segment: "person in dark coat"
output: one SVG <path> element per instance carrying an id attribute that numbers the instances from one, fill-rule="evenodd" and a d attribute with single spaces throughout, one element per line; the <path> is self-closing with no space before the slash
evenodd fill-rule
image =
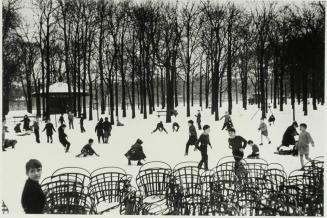
<path id="1" fill-rule="evenodd" d="M 252 148 L 252 153 L 246 157 L 252 159 L 259 158 L 259 149 L 258 145 L 254 144 L 252 140 L 249 140 L 247 144 Z"/>
<path id="2" fill-rule="evenodd" d="M 50 120 L 51 119 L 49 119 L 46 124 L 42 132 L 44 132 L 46 130 L 47 139 L 47 143 L 49 143 L 49 138 L 51 141 L 52 144 L 53 142 L 53 137 L 52 139 L 53 131 L 56 132 L 53 125 Z"/>
<path id="3" fill-rule="evenodd" d="M 85 132 L 84 123 L 84 118 L 85 120 L 84 115 L 82 115 L 80 119 L 80 125 L 81 133 Z"/>
<path id="4" fill-rule="evenodd" d="M 66 122 L 65 121 L 62 113 L 61 116 L 59 118 L 60 125 L 62 125 Z"/>
<path id="5" fill-rule="evenodd" d="M 95 132 L 97 133 L 98 141 L 98 143 L 100 143 L 100 139 L 102 138 L 102 142 L 104 143 L 103 128 L 103 120 L 101 117 L 95 128 Z"/>
<path id="6" fill-rule="evenodd" d="M 23 120 L 19 121 L 22 122 L 23 122 L 23 129 L 26 131 L 30 130 L 30 120 L 27 115 L 25 115 Z"/>
<path id="7" fill-rule="evenodd" d="M 268 120 L 270 127 L 272 122 L 274 126 L 275 118 L 273 114 L 269 117 L 269 118 Z"/>
<path id="8" fill-rule="evenodd" d="M 65 152 L 67 153 L 69 150 L 70 146 L 70 142 L 67 141 L 67 136 L 64 131 L 65 131 L 66 125 L 64 124 L 62 125 L 58 128 L 58 130 L 59 140 L 61 144 L 65 147 Z"/>
<path id="9" fill-rule="evenodd" d="M 39 130 L 39 118 L 37 117 L 33 124 L 33 127 L 36 140 L 37 143 L 40 143 Z"/>
<path id="10" fill-rule="evenodd" d="M 94 141 L 93 139 L 89 139 L 88 144 L 87 144 L 84 146 L 83 147 L 80 154 L 76 155 L 76 157 L 79 157 L 83 155 L 83 157 L 95 155 L 99 157 L 99 156 L 92 147 L 92 145 Z"/>
<path id="11" fill-rule="evenodd" d="M 26 174 L 28 177 L 25 184 L 22 195 L 21 199 L 21 203 L 25 213 L 28 214 L 42 214 L 46 203 L 46 196 L 43 192 L 39 183 L 42 171 L 42 167 L 41 162 L 35 159 L 32 159 L 27 162 L 26 167 Z"/>
<path id="12" fill-rule="evenodd" d="M 109 123 L 108 117 L 105 117 L 105 121 L 103 123 L 103 131 L 104 143 L 108 143 L 109 136 L 111 135 L 112 126 L 110 121 Z"/>
<path id="13" fill-rule="evenodd" d="M 174 133 L 176 131 L 177 133 L 180 127 L 178 123 L 176 122 L 174 122 L 172 126 L 172 129 Z"/>
<path id="14" fill-rule="evenodd" d="M 232 153 L 234 157 L 235 161 L 235 167 L 234 165 L 235 174 L 239 175 L 238 174 L 240 173 L 238 173 L 242 166 L 241 160 L 243 159 L 244 155 L 244 149 L 246 148 L 247 142 L 244 138 L 240 136 L 236 136 L 235 133 L 236 133 L 235 129 L 232 128 L 228 130 L 229 136 L 228 142 L 229 144 L 229 148 L 232 149 Z"/>
<path id="15" fill-rule="evenodd" d="M 244 149 L 246 148 L 247 142 L 244 138 L 240 136 L 236 136 L 235 133 L 236 132 L 233 128 L 228 131 L 229 135 L 228 144 L 229 142 L 229 148 L 232 149 L 232 153 L 236 162 L 238 162 L 242 160 L 244 156 Z"/>
<path id="16" fill-rule="evenodd" d="M 208 156 L 207 149 L 208 145 L 212 148 L 209 137 L 210 127 L 209 125 L 204 125 L 203 128 L 203 132 L 200 136 L 195 145 L 196 149 L 198 149 L 201 153 L 201 160 L 198 165 L 198 168 L 201 169 L 203 164 L 204 164 L 204 168 L 207 172 L 208 168 Z M 201 144 L 200 146 L 198 145 Z"/>
<path id="17" fill-rule="evenodd" d="M 185 155 L 186 157 L 188 154 L 190 144 L 191 145 L 195 145 L 197 141 L 197 134 L 195 126 L 193 124 L 193 120 L 189 120 L 188 122 L 189 128 L 189 138 L 186 144 Z"/>
<path id="18" fill-rule="evenodd" d="M 5 139 L 3 143 L 3 150 L 4 152 L 6 148 L 10 148 L 10 146 L 13 150 L 14 149 L 16 144 L 17 144 L 17 140 L 7 139 Z"/>
<path id="19" fill-rule="evenodd" d="M 20 129 L 21 123 L 17 123 L 15 127 L 14 128 L 15 133 L 21 133 L 21 127 Z"/>
<path id="20" fill-rule="evenodd" d="M 128 165 L 131 165 L 131 161 L 138 161 L 137 164 L 138 165 L 144 165 L 141 162 L 142 159 L 143 161 L 146 157 L 146 156 L 143 151 L 143 146 L 142 148 L 143 141 L 141 139 L 137 139 L 136 143 L 133 145 L 132 145 L 130 149 L 125 155 L 127 157 L 128 161 Z"/>
<path id="21" fill-rule="evenodd" d="M 296 130 L 297 126 L 298 128 L 298 123 L 295 121 L 294 121 L 291 126 L 288 127 L 285 132 L 283 136 L 282 143 L 277 149 L 279 152 L 279 149 L 283 146 L 289 147 L 291 145 L 295 145 L 296 143 L 294 136 L 299 135 Z"/>
<path id="22" fill-rule="evenodd" d="M 198 129 L 201 130 L 202 129 L 201 124 L 201 115 L 200 110 L 198 110 L 198 114 L 194 116 L 197 118 L 197 121 L 196 121 L 198 125 Z"/>
<path id="23" fill-rule="evenodd" d="M 160 121 L 157 125 L 156 129 L 151 132 L 151 134 L 152 134 L 158 130 L 159 130 L 161 133 L 163 129 L 168 135 L 168 133 L 164 127 L 162 121 Z"/>

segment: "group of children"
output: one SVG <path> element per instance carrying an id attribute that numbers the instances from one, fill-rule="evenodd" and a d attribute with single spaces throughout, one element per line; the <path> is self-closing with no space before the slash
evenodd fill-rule
<path id="1" fill-rule="evenodd" d="M 43 212 L 47 193 L 43 193 L 39 181 L 42 171 L 42 165 L 38 160 L 32 159 L 26 163 L 26 174 L 28 178 L 26 181 L 21 200 L 22 205 L 25 212 L 37 214 Z M 236 131 L 233 127 L 232 121 L 230 116 L 227 112 L 220 120 L 224 119 L 222 130 L 227 129 L 229 135 L 228 142 L 228 146 L 231 150 L 235 161 L 235 169 L 241 165 L 241 161 L 244 157 L 244 151 L 248 144 L 252 149 L 252 153 L 246 157 L 251 158 L 259 158 L 259 146 L 255 144 L 252 140 L 247 140 L 241 136 L 236 135 Z M 278 151 L 281 151 L 283 146 L 288 147 L 292 145 L 297 148 L 300 158 L 302 169 L 304 165 L 303 155 L 307 160 L 312 161 L 309 156 L 309 146 L 310 142 L 314 147 L 314 142 L 309 132 L 307 132 L 307 125 L 303 123 L 299 125 L 300 127 L 300 134 L 297 133 L 296 128 L 298 128 L 297 122 L 293 122 L 291 126 L 288 127 L 283 136 L 282 145 L 278 147 Z M 193 120 L 188 120 L 189 132 L 189 136 L 185 150 L 185 157 L 189 152 L 189 145 L 195 145 L 194 150 L 199 150 L 201 154 L 201 159 L 198 164 L 198 169 L 204 166 L 204 170 L 208 170 L 208 145 L 212 150 L 212 146 L 209 138 L 210 126 L 208 125 L 201 126 L 201 116 L 198 112 L 197 119 L 198 128 L 204 130 L 198 139 L 196 129 Z M 143 165 L 141 161 L 146 158 L 142 147 L 143 141 L 138 138 L 125 155 L 128 161 L 128 165 L 131 165 L 131 161 L 137 161 L 137 165 Z M 95 130 L 98 136 L 98 142 L 102 138 L 103 142 L 107 144 L 112 126 L 108 124 L 108 117 L 103 121 L 102 117 L 96 126 Z M 76 157 L 98 155 L 92 146 L 94 141 L 93 139 L 89 139 L 88 143 L 82 148 L 80 153 Z M 67 136 L 64 131 L 66 126 L 63 122 L 58 130 L 59 136 L 59 140 L 65 147 L 67 153 L 71 144 L 67 140 Z M 263 137 L 267 138 L 269 145 L 271 141 L 268 134 L 268 127 L 262 118 L 258 129 L 261 133 L 261 143 L 258 145 L 263 145 Z M 52 135 L 55 130 L 50 120 L 48 120 L 43 131 L 46 131 L 48 137 L 47 141 L 52 143 Z M 152 133 L 158 130 L 167 132 L 161 121 Z M 178 131 L 180 125 L 173 123 L 173 131 Z M 299 135 L 298 142 L 295 141 L 295 135 Z M 34 131 L 40 128 L 33 124 Z M 74 125 L 70 125 L 72 129 Z"/>

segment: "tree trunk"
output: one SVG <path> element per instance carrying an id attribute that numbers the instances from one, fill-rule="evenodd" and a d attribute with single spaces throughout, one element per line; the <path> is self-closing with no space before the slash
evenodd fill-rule
<path id="1" fill-rule="evenodd" d="M 185 95 L 186 97 L 185 90 L 186 83 L 184 80 L 183 82 L 183 106 L 185 106 Z"/>
<path id="2" fill-rule="evenodd" d="M 200 82 L 199 87 L 199 104 L 202 111 L 202 56 L 201 58 L 200 66 L 199 77 L 199 84 Z"/>
<path id="3" fill-rule="evenodd" d="M 37 95 L 36 96 L 36 106 L 37 116 L 40 117 L 41 115 L 41 109 L 40 94 L 40 79 L 38 79 L 37 83 L 35 80 L 35 91 Z"/>
<path id="4" fill-rule="evenodd" d="M 193 108 L 194 102 L 194 79 L 192 75 L 191 84 L 191 105 Z"/>
<path id="5" fill-rule="evenodd" d="M 308 114 L 307 104 L 308 104 L 307 100 L 308 92 L 308 86 L 307 82 L 308 76 L 305 68 L 305 71 L 303 73 L 302 88 L 303 87 L 302 97 L 303 105 L 304 116 L 307 116 Z"/>
<path id="6" fill-rule="evenodd" d="M 317 83 L 316 78 L 316 74 L 313 69 L 311 69 L 312 81 L 312 100 L 313 110 L 317 110 L 317 100 L 316 89 Z"/>
<path id="7" fill-rule="evenodd" d="M 161 93 L 162 105 L 162 109 L 166 108 L 165 107 L 165 88 L 163 74 L 163 70 L 162 68 L 160 69 L 161 73 Z"/>
<path id="8" fill-rule="evenodd" d="M 232 41 L 231 43 L 232 37 L 231 26 L 229 23 L 227 33 L 228 37 L 227 42 L 227 84 L 228 102 L 228 112 L 231 116 L 232 112 L 232 59 L 231 61 L 232 57 L 231 51 Z"/>

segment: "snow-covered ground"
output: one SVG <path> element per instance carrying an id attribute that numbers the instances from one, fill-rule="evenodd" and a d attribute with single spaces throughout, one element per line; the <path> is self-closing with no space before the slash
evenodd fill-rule
<path id="1" fill-rule="evenodd" d="M 172 133 L 172 124 L 164 124 L 169 133 L 159 132 L 150 134 L 155 127 L 157 122 L 161 120 L 165 122 L 165 117 L 158 118 L 156 111 L 145 120 L 138 113 L 136 119 L 130 119 L 131 114 L 128 110 L 128 117 L 119 120 L 126 125 L 122 127 L 114 126 L 108 144 L 98 144 L 94 129 L 96 121 L 85 121 L 86 133 L 80 134 L 79 119 L 74 120 L 75 129 L 71 130 L 67 127 L 66 132 L 72 145 L 69 153 L 64 153 L 64 149 L 59 142 L 57 133 L 54 134 L 54 144 L 46 143 L 45 132 L 41 133 L 41 144 L 36 144 L 34 134 L 27 136 L 16 136 L 13 130 L 14 124 L 8 116 L 7 126 L 10 132 L 6 134 L 6 139 L 14 139 L 18 140 L 15 150 L 9 149 L 1 154 L 1 194 L 0 199 L 4 200 L 12 214 L 23 214 L 20 202 L 22 190 L 26 179 L 25 170 L 25 163 L 32 158 L 39 159 L 43 165 L 43 178 L 49 176 L 58 168 L 70 166 L 76 166 L 84 168 L 91 172 L 98 168 L 108 166 L 116 166 L 125 169 L 127 173 L 133 175 L 133 183 L 139 169 L 135 162 L 129 167 L 124 155 L 137 138 L 143 139 L 143 147 L 147 157 L 145 162 L 154 161 L 164 161 L 173 167 L 180 162 L 200 160 L 200 152 L 194 152 L 190 146 L 189 156 L 184 156 L 185 146 L 188 136 L 187 120 L 191 119 L 195 120 L 194 116 L 198 110 L 197 106 L 191 109 L 191 117 L 186 118 L 186 107 L 177 108 L 179 115 L 172 121 L 177 121 L 181 127 L 179 132 Z M 266 140 L 260 148 L 260 157 L 271 163 L 279 163 L 283 165 L 287 173 L 299 168 L 300 162 L 298 157 L 275 155 L 276 147 L 280 145 L 283 133 L 292 122 L 292 111 L 289 103 L 283 112 L 272 110 L 276 118 L 275 126 L 268 126 L 269 136 L 273 142 L 269 146 Z M 304 117 L 301 108 L 297 105 L 296 119 L 299 124 L 303 122 L 307 123 L 309 131 L 315 141 L 316 147 L 310 149 L 311 157 L 324 156 L 324 147 L 326 140 L 325 131 L 326 107 L 319 107 L 317 111 L 313 111 L 310 104 L 308 116 Z M 209 124 L 211 128 L 210 138 L 213 148 L 208 150 L 209 160 L 209 168 L 213 168 L 222 157 L 232 154 L 228 146 L 228 132 L 220 130 L 224 121 L 215 122 L 209 110 L 202 110 L 202 124 Z M 260 144 L 260 134 L 258 130 L 260 115 L 259 111 L 251 121 L 251 118 L 259 108 L 250 105 L 246 112 L 241 108 L 241 104 L 234 105 L 232 119 L 238 135 L 242 136 L 248 140 L 252 139 L 255 143 Z M 101 157 L 75 158 L 90 137 L 95 140 L 93 147 Z M 222 116 L 225 112 L 227 105 L 219 109 Z M 245 155 L 251 154 L 251 148 L 247 147 L 245 151 Z M 10 116 L 18 113 L 22 114 L 26 112 L 11 112 Z M 43 122 L 41 128 L 45 127 Z"/>

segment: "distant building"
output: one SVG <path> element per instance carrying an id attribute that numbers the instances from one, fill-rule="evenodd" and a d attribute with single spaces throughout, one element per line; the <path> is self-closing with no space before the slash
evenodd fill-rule
<path id="1" fill-rule="evenodd" d="M 74 94 L 72 91 L 69 96 L 68 88 L 68 84 L 61 81 L 58 82 L 53 84 L 49 86 L 49 99 L 48 97 L 49 105 L 49 113 L 52 114 L 59 114 L 68 112 L 72 107 L 73 109 L 74 98 Z M 81 99 L 83 97 L 83 93 L 81 90 L 81 93 L 76 92 L 76 96 L 78 99 L 78 94 Z M 41 98 L 46 96 L 46 91 L 44 94 L 41 89 L 39 94 Z M 34 92 L 32 95 L 33 97 L 37 97 L 38 94 Z M 90 94 L 86 93 L 85 95 L 87 96 Z"/>

